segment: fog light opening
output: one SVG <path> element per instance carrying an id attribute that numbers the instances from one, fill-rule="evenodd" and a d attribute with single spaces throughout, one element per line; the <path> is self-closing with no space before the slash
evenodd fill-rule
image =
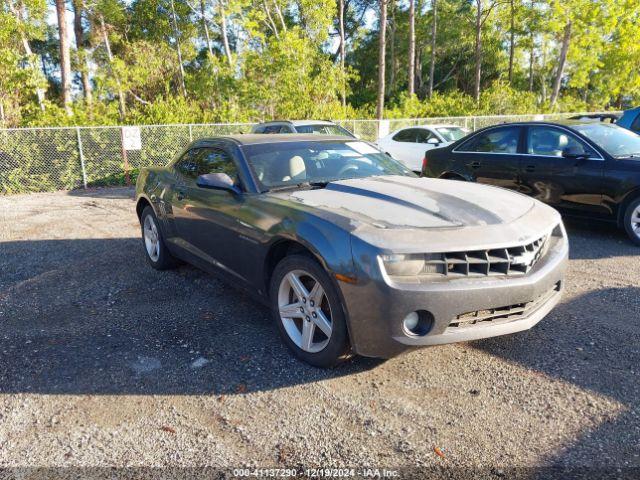
<path id="1" fill-rule="evenodd" d="M 403 327 L 405 334 L 412 336 L 424 336 L 429 332 L 433 324 L 433 315 L 429 312 L 421 310 L 409 313 L 403 320 Z"/>

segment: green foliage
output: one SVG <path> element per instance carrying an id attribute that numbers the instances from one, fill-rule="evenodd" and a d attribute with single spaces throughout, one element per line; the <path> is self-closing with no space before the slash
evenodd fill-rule
<path id="1" fill-rule="evenodd" d="M 82 22 L 86 37 L 86 50 L 73 54 L 75 73 L 71 116 L 60 105 L 58 36 L 43 0 L 3 0 L 0 22 L 0 126 L 42 126 L 246 122 L 275 118 L 364 118 L 374 116 L 377 88 L 379 22 L 375 21 L 379 2 L 375 0 L 353 0 L 345 3 L 346 69 L 339 62 L 337 38 L 338 0 L 101 0 L 83 3 Z M 387 29 L 386 114 L 389 118 L 547 112 L 551 109 L 549 103 L 564 27 L 571 22 L 572 33 L 556 111 L 619 108 L 640 101 L 640 3 L 635 0 L 481 0 L 487 15 L 481 30 L 482 48 L 480 101 L 473 100 L 475 56 L 475 3 L 468 0 L 438 0 L 437 17 L 432 10 L 433 0 L 416 0 L 416 96 L 408 99 L 408 14 L 406 2 L 390 1 Z M 85 102 L 80 80 L 81 56 L 88 60 L 93 102 Z M 428 95 L 431 58 L 435 58 L 432 96 Z M 436 51 L 431 51 L 431 28 L 437 19 Z M 509 55 L 513 32 L 513 75 L 509 78 Z"/>

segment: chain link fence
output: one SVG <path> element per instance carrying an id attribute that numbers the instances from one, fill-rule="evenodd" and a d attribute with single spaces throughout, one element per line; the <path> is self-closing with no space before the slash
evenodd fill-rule
<path id="1" fill-rule="evenodd" d="M 203 137 L 251 132 L 252 124 L 237 123 L 227 124 L 161 125 L 139 126 L 140 138 L 140 149 L 124 150 L 122 127 L 79 127 L 0 129 L 0 195 L 63 190 L 127 184 L 134 181 L 138 171 L 142 167 L 165 164 L 192 141 Z M 454 124 L 473 130 L 500 123 L 515 121 L 550 120 L 569 117 L 577 114 L 500 116 L 450 117 L 413 119 L 368 120 L 342 120 L 335 122 L 351 131 L 363 140 L 375 141 L 379 136 L 403 127 L 424 124 Z"/>

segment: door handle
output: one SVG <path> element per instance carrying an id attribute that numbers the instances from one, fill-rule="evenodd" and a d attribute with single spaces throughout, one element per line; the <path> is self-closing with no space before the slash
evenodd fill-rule
<path id="1" fill-rule="evenodd" d="M 525 172 L 531 173 L 535 171 L 535 165 L 529 165 L 525 166 Z"/>
<path id="2" fill-rule="evenodd" d="M 476 169 L 480 168 L 481 164 L 479 161 L 474 161 L 470 164 L 471 168 Z"/>

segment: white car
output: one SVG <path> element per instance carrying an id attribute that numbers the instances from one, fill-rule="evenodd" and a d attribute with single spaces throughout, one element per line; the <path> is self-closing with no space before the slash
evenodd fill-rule
<path id="1" fill-rule="evenodd" d="M 400 161 L 413 171 L 420 172 L 422 167 L 422 161 L 427 150 L 448 145 L 467 135 L 470 131 L 457 125 L 437 124 L 432 125 L 423 125 L 407 127 L 396 130 L 387 135 L 376 142 L 380 149 L 395 159 Z"/>

